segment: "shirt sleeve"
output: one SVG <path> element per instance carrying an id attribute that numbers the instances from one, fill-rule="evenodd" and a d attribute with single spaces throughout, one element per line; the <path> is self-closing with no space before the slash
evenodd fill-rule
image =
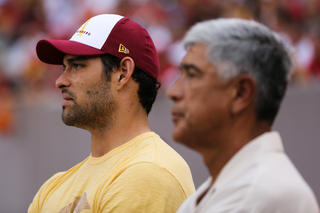
<path id="1" fill-rule="evenodd" d="M 147 163 L 139 163 L 131 166 L 120 174 L 105 190 L 99 206 L 101 212 L 105 213 L 110 212 L 155 212 L 153 213 L 162 212 L 176 212 L 179 207 L 187 197 L 177 179 L 169 172 L 163 168 L 153 163 L 145 162 Z"/>
<path id="2" fill-rule="evenodd" d="M 35 196 L 33 200 L 28 209 L 28 213 L 36 213 L 40 212 L 38 207 L 40 206 L 36 205 L 39 203 L 39 195 L 40 189 Z"/>
<path id="3" fill-rule="evenodd" d="M 54 175 L 44 183 L 36 194 L 33 200 L 28 209 L 28 213 L 36 213 L 41 212 L 41 208 L 42 208 L 45 197 L 47 197 L 47 196 L 52 185 L 63 173 L 64 172 L 61 172 Z"/>

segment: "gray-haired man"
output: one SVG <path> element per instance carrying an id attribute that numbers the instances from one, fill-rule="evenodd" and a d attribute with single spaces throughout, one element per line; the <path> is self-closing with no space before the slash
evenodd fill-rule
<path id="1" fill-rule="evenodd" d="M 169 90 L 168 95 L 174 102 L 172 113 L 172 119 L 175 125 L 173 136 L 175 140 L 201 153 L 211 175 L 207 181 L 201 185 L 197 192 L 187 199 L 177 212 L 181 213 L 195 212 L 199 213 L 220 212 L 267 212 L 290 213 L 294 212 L 307 213 L 319 212 L 317 201 L 312 191 L 284 152 L 280 135 L 271 128 L 283 98 L 292 68 L 292 62 L 288 51 L 277 35 L 266 27 L 253 21 L 249 21 L 237 19 L 217 19 L 196 24 L 186 35 L 184 40 L 187 52 L 181 63 L 181 75 Z"/>

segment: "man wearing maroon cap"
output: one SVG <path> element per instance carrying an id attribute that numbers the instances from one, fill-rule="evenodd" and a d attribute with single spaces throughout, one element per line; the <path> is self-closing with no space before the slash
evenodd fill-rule
<path id="1" fill-rule="evenodd" d="M 67 125 L 82 128 L 91 132 L 91 155 L 82 162 L 65 172 L 58 173 L 45 182 L 38 192 L 29 208 L 28 212 L 138 212 L 175 212 L 184 200 L 195 191 L 189 167 L 183 159 L 156 134 L 150 130 L 147 117 L 155 100 L 159 86 L 157 79 L 159 71 L 159 63 L 156 50 L 152 41 L 146 30 L 136 23 L 127 18 L 117 15 L 99 15 L 90 19 L 79 28 L 70 40 L 43 40 L 39 41 L 36 48 L 39 59 L 45 63 L 63 65 L 63 72 L 56 81 L 56 86 L 61 90 L 64 101 L 62 105 L 62 120 Z"/>

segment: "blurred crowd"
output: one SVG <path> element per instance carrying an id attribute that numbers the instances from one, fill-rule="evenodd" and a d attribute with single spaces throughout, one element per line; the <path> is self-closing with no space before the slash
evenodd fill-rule
<path id="1" fill-rule="evenodd" d="M 320 0 L 314 0 L 176 0 L 31 0 L 0 0 L 0 134 L 9 133 L 14 129 L 14 112 L 16 108 L 35 106 L 43 104 L 50 104 L 50 100 L 59 92 L 54 85 L 55 80 L 61 73 L 63 67 L 47 65 L 38 60 L 35 51 L 35 47 L 38 40 L 46 38 L 61 39 L 69 39 L 82 23 L 94 15 L 105 13 L 113 13 L 126 16 L 137 22 L 147 29 L 154 41 L 159 54 L 161 67 L 160 80 L 162 84 L 162 88 L 160 92 L 164 92 L 179 74 L 178 65 L 185 52 L 181 43 L 182 36 L 190 26 L 199 21 L 222 17 L 236 17 L 246 19 L 253 19 L 266 25 L 280 34 L 285 43 L 294 47 L 293 57 L 295 62 L 295 67 L 292 84 L 302 84 L 307 85 L 315 82 L 320 83 Z"/>

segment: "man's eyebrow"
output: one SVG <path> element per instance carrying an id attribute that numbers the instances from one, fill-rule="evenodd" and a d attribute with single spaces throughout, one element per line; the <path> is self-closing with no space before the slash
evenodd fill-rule
<path id="1" fill-rule="evenodd" d="M 196 66 L 192 64 L 182 64 L 179 66 L 180 70 L 188 70 L 192 69 L 196 71 L 197 72 L 201 73 L 202 71 Z"/>
<path id="2" fill-rule="evenodd" d="M 73 56 L 71 57 L 67 59 L 66 58 L 66 63 L 69 64 L 71 64 L 77 61 L 83 61 L 83 62 L 90 59 L 91 58 L 95 57 L 93 56 Z M 62 65 L 65 66 L 67 65 L 65 64 L 63 60 Z"/>
<path id="3" fill-rule="evenodd" d="M 67 59 L 67 63 L 70 64 L 75 62 L 76 61 L 84 61 L 88 59 L 88 57 L 84 56 L 74 56 L 72 57 Z"/>

